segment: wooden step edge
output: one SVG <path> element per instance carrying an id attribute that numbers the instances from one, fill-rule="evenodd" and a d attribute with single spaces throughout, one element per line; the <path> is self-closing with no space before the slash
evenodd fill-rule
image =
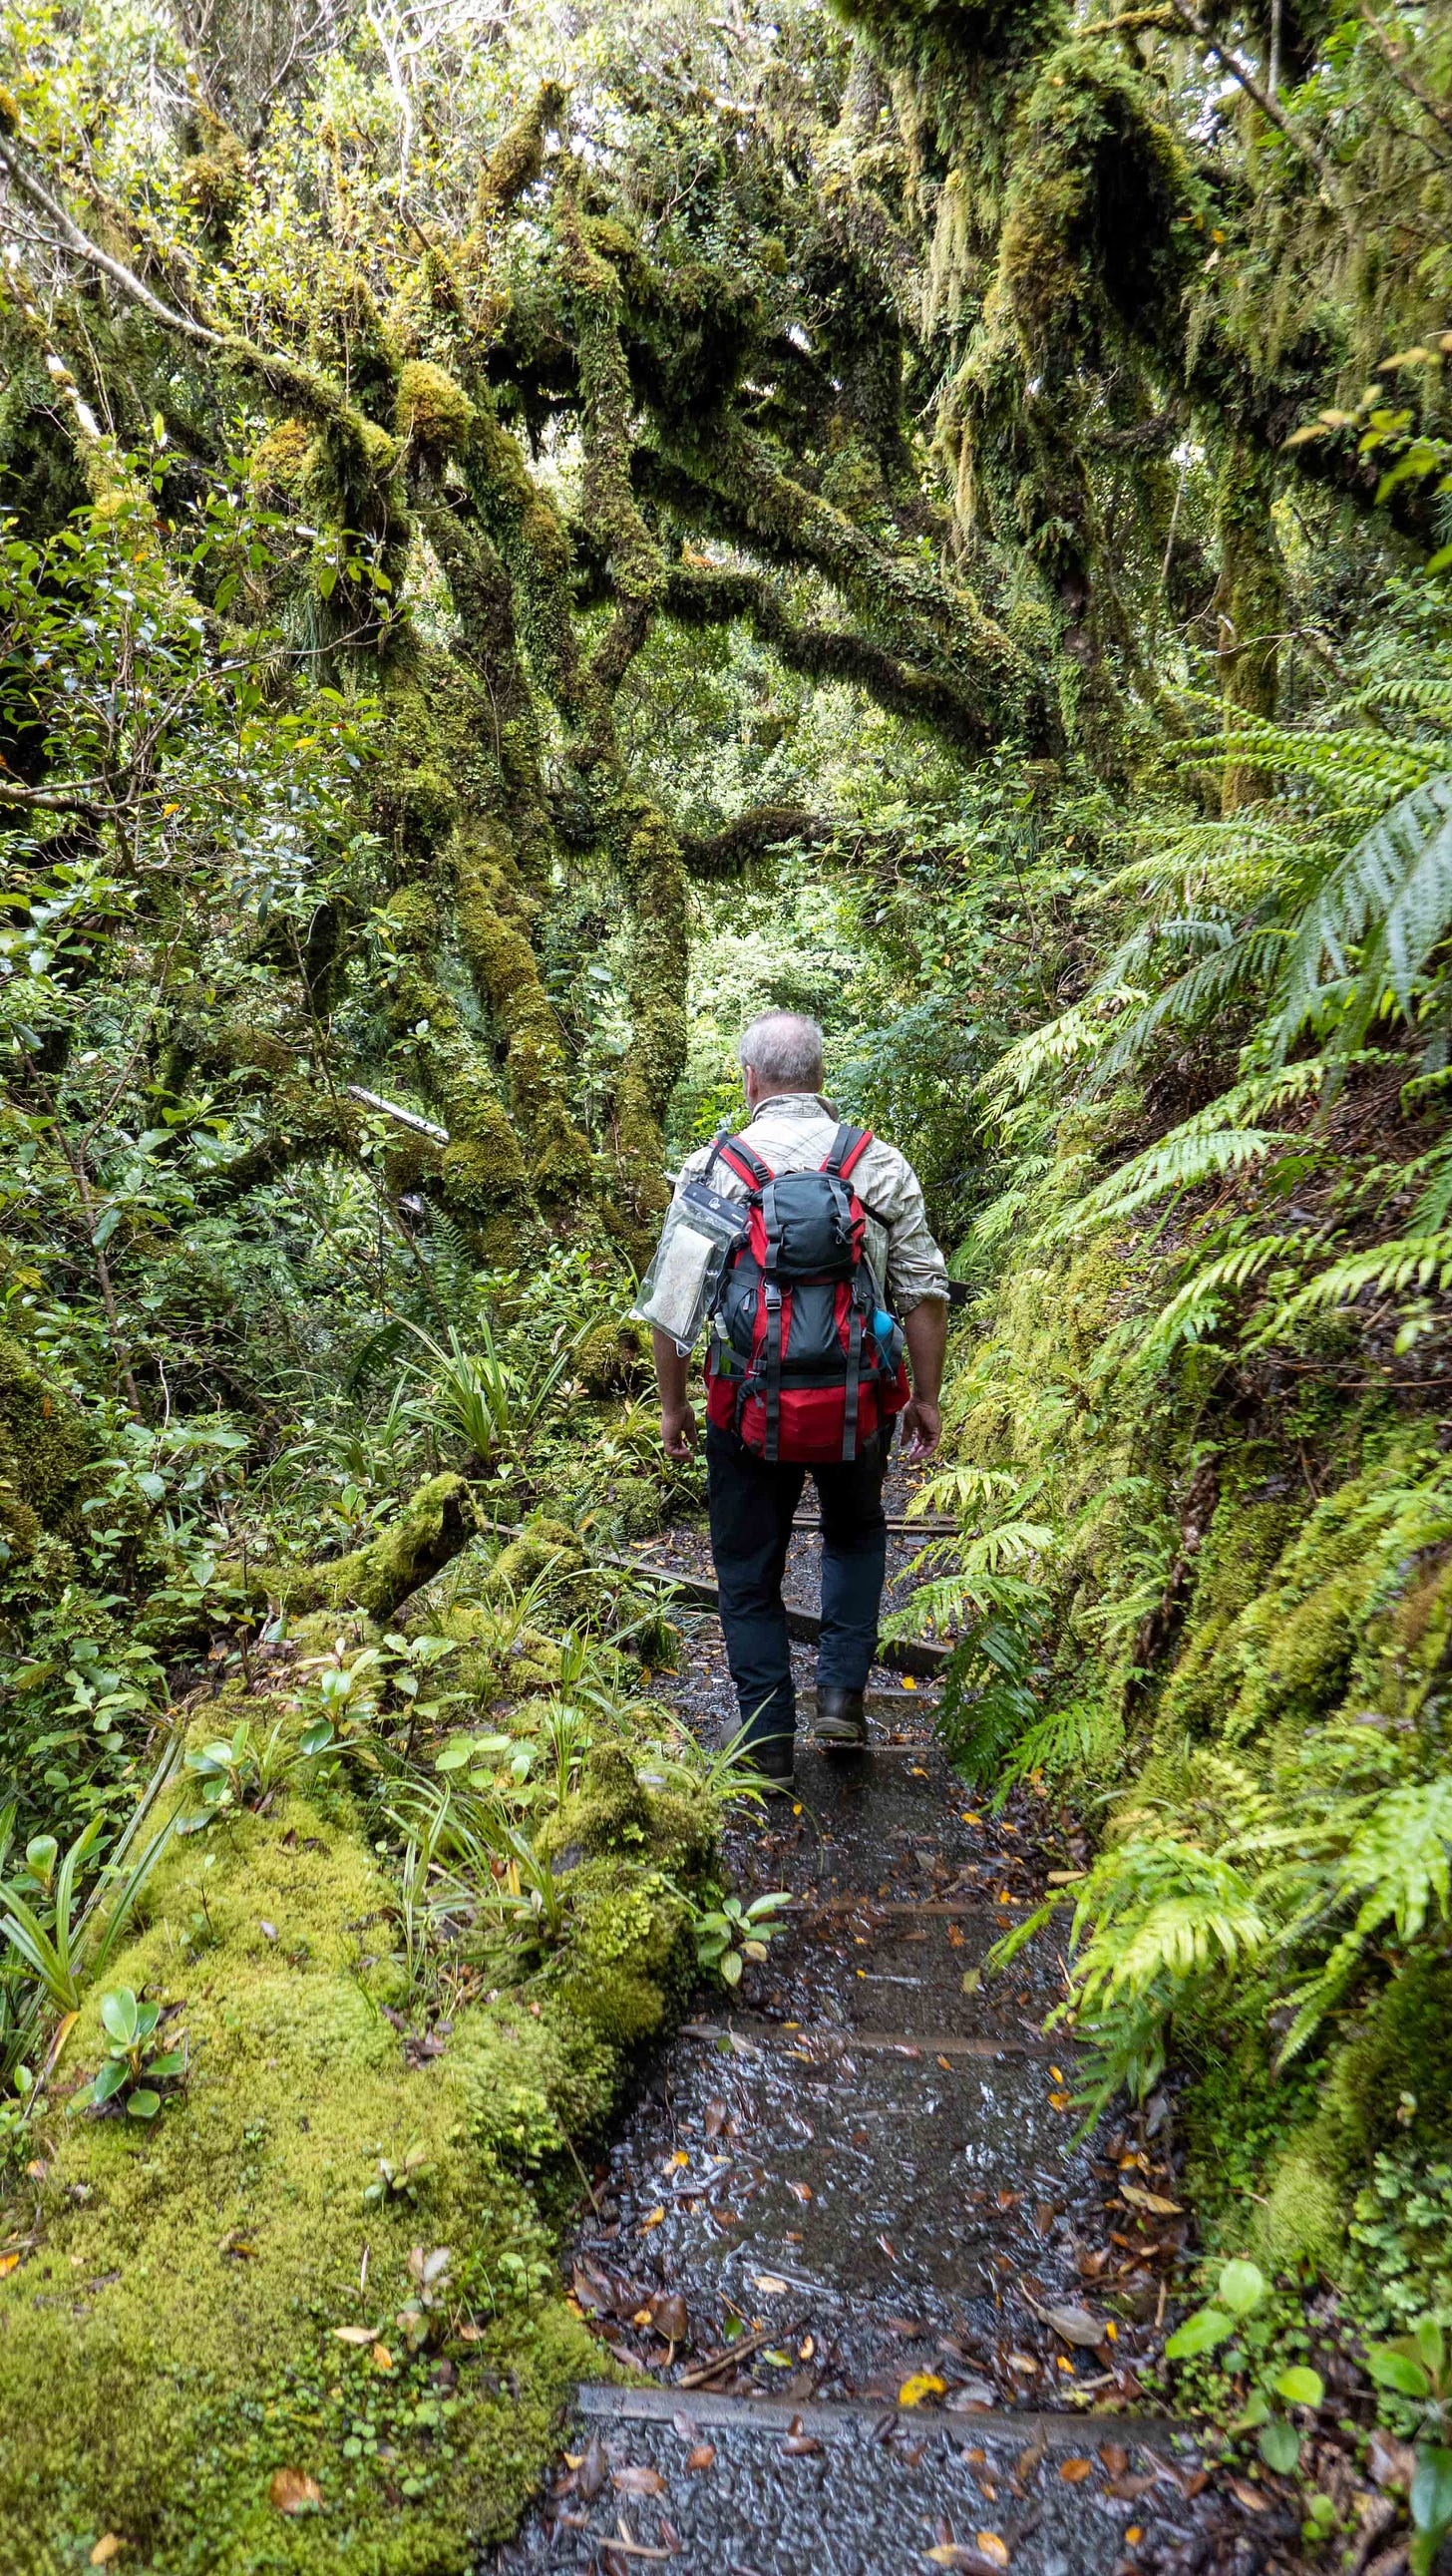
<path id="1" fill-rule="evenodd" d="M 588 2380 L 577 2384 L 576 2401 L 580 2414 L 596 2419 L 669 2422 L 681 2410 L 702 2426 L 784 2432 L 798 2419 L 806 2431 L 828 2435 L 896 2415 L 904 2431 L 945 2434 L 955 2439 L 1001 2439 L 1076 2451 L 1090 2438 L 1112 2437 L 1168 2454 L 1197 2445 L 1196 2429 L 1186 2420 L 1116 2409 L 975 2411 L 924 2407 L 903 2412 L 888 2402 L 865 2399 L 796 2400 L 762 2395 L 732 2397 L 697 2388 L 624 2386 Z"/>

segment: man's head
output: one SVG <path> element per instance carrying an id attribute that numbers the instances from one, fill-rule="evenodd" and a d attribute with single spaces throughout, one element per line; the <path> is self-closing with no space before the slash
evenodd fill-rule
<path id="1" fill-rule="evenodd" d="M 783 1093 L 821 1091 L 824 1077 L 822 1031 L 816 1022 L 805 1016 L 780 1009 L 759 1014 L 742 1033 L 739 1052 L 748 1104 L 754 1109 L 762 1100 Z"/>

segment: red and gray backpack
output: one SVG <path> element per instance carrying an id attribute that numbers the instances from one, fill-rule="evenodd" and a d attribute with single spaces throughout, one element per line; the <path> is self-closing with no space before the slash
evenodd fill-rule
<path id="1" fill-rule="evenodd" d="M 746 1187 L 747 1229 L 724 1267 L 712 1314 L 707 1364 L 709 1421 L 737 1432 L 747 1448 L 769 1462 L 816 1464 L 854 1461 L 869 1440 L 910 1400 L 900 1330 L 882 1310 L 864 1251 L 866 1212 L 849 1180 L 871 1139 L 871 1132 L 841 1125 L 821 1169 L 775 1174 L 739 1136 L 718 1136 L 703 1181 L 719 1157 Z"/>

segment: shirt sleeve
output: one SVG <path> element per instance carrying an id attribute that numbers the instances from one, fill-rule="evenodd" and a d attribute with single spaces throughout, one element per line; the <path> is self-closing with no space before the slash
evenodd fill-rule
<path id="1" fill-rule="evenodd" d="M 927 1224 L 923 1191 L 915 1173 L 903 1157 L 897 1155 L 897 1171 L 882 1212 L 887 1221 L 886 1286 L 890 1307 L 902 1318 L 928 1298 L 948 1303 L 949 1289 L 945 1259 Z"/>

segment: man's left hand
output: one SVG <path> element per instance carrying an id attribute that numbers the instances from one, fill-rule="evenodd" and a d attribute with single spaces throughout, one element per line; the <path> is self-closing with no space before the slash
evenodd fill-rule
<path id="1" fill-rule="evenodd" d="M 902 1417 L 902 1438 L 908 1461 L 924 1460 L 935 1452 L 941 1439 L 941 1412 L 938 1404 L 924 1397 L 915 1396 L 904 1410 Z"/>

